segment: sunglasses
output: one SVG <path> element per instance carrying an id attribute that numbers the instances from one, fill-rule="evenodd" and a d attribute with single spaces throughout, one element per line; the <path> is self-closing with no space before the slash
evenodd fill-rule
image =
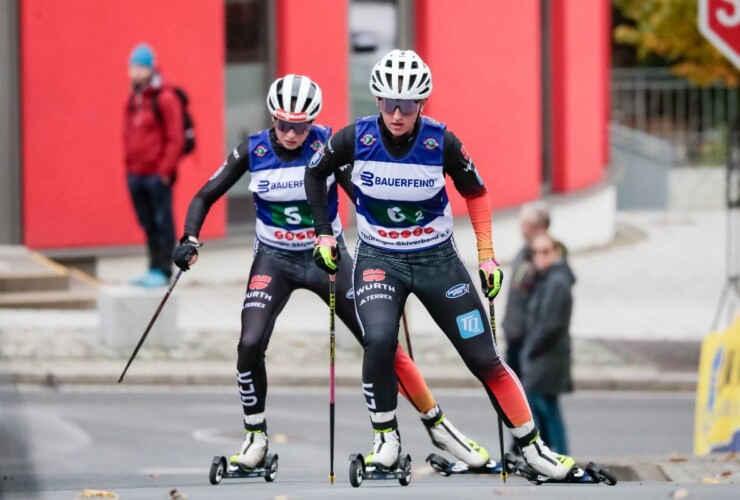
<path id="1" fill-rule="evenodd" d="M 551 253 L 554 252 L 554 248 L 550 247 L 547 248 L 533 249 L 532 252 L 533 255 L 546 255 Z"/>
<path id="2" fill-rule="evenodd" d="M 312 122 L 291 122 L 280 119 L 275 119 L 275 124 L 276 128 L 282 132 L 288 133 L 291 129 L 298 135 L 305 133 L 311 128 Z"/>
<path id="3" fill-rule="evenodd" d="M 381 98 L 379 101 L 381 111 L 388 113 L 393 113 L 397 107 L 402 114 L 407 115 L 418 112 L 420 108 L 420 100 L 394 99 Z"/>

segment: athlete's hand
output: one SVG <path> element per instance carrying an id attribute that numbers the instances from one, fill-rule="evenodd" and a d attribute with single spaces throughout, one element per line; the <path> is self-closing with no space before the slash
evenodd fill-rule
<path id="1" fill-rule="evenodd" d="M 503 274 L 494 258 L 484 260 L 484 261 L 479 264 L 479 277 L 480 275 L 482 289 L 485 296 L 490 299 L 494 299 L 496 297 L 500 290 L 503 279 Z"/>
<path id="2" fill-rule="evenodd" d="M 198 258 L 198 248 L 203 245 L 193 236 L 184 235 L 181 239 L 178 246 L 175 249 L 173 253 L 173 261 L 177 267 L 184 271 L 190 270 L 190 265 L 194 265 Z"/>
<path id="3" fill-rule="evenodd" d="M 324 271 L 332 275 L 336 273 L 338 269 L 338 265 L 341 256 L 336 239 L 332 236 L 326 235 L 319 235 L 316 239 L 314 243 L 313 257 L 317 266 Z"/>

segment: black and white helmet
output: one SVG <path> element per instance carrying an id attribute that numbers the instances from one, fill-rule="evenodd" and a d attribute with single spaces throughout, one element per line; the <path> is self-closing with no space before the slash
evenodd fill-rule
<path id="1" fill-rule="evenodd" d="M 322 106 L 322 93 L 320 87 L 307 76 L 289 74 L 272 82 L 268 92 L 267 105 L 270 112 L 273 116 L 282 120 L 293 122 L 313 121 L 318 115 Z"/>
<path id="2" fill-rule="evenodd" d="M 431 94 L 432 88 L 431 71 L 421 58 L 413 51 L 396 49 L 384 56 L 373 68 L 369 85 L 373 95 L 380 98 L 417 100 L 426 98 Z"/>

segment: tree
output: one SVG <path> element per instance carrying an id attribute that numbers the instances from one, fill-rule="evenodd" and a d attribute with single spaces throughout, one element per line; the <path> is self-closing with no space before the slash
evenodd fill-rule
<path id="1" fill-rule="evenodd" d="M 675 75 L 684 77 L 699 85 L 707 85 L 719 81 L 729 86 L 738 86 L 740 82 L 740 72 L 700 34 L 698 27 L 698 11 L 697 0 L 612 0 L 623 16 L 635 24 L 621 24 L 614 29 L 614 38 L 616 42 L 636 46 L 638 59 L 644 60 L 653 55 L 663 58 L 671 65 L 671 72 Z"/>

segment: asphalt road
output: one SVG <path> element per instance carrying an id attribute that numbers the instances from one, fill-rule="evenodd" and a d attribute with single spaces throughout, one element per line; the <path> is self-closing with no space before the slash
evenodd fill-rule
<path id="1" fill-rule="evenodd" d="M 360 489 L 350 488 L 347 455 L 370 450 L 371 432 L 360 390 L 341 389 L 337 396 L 335 485 L 329 486 L 328 390 L 272 388 L 268 403 L 268 423 L 272 450 L 280 455 L 278 476 L 273 484 L 260 479 L 223 481 L 218 487 L 208 484 L 208 471 L 213 455 L 231 455 L 242 440 L 241 411 L 236 391 L 223 388 L 116 387 L 56 389 L 22 388 L 15 392 L 5 387 L 0 397 L 0 495 L 4 498 L 73 499 L 86 487 L 117 492 L 122 499 L 168 499 L 173 488 L 193 499 L 222 498 L 311 499 L 336 498 L 452 498 L 479 498 L 496 494 L 525 498 L 664 498 L 681 485 L 663 482 L 622 482 L 614 488 L 603 485 L 557 485 L 535 486 L 513 477 L 505 486 L 497 476 L 456 476 L 445 479 L 432 472 L 423 459 L 434 450 L 411 406 L 401 402 L 399 418 L 405 451 L 411 454 L 414 473 L 410 487 L 402 487 L 395 481 L 365 482 Z M 583 462 L 594 459 L 607 461 L 612 457 L 676 454 L 689 454 L 692 446 L 693 394 L 645 394 L 602 392 L 582 392 L 564 400 L 572 454 Z M 498 454 L 496 418 L 482 391 L 470 390 L 437 391 L 438 400 L 454 424 L 487 447 L 495 458 Z M 692 498 L 736 498 L 732 486 L 691 485 Z"/>

